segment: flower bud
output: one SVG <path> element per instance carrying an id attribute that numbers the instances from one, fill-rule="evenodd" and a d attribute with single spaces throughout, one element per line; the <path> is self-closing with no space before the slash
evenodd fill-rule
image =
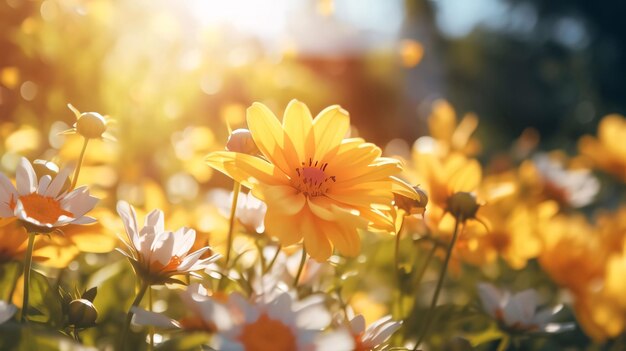
<path id="1" fill-rule="evenodd" d="M 470 218 L 475 218 L 477 212 L 480 207 L 475 196 L 471 193 L 467 192 L 457 192 L 448 198 L 447 203 L 447 211 L 460 221 L 462 222 Z"/>
<path id="2" fill-rule="evenodd" d="M 106 130 L 106 121 L 103 116 L 96 112 L 87 112 L 81 114 L 78 119 L 76 123 L 76 128 L 77 132 L 87 139 L 91 139 L 100 138 Z"/>
<path id="3" fill-rule="evenodd" d="M 247 129 L 235 129 L 231 134 L 228 139 L 226 146 L 226 150 L 252 155 L 256 155 L 260 153 L 260 152 L 252 137 L 251 132 Z"/>
<path id="4" fill-rule="evenodd" d="M 98 316 L 98 312 L 92 302 L 86 299 L 76 299 L 70 302 L 68 312 L 68 316 L 69 324 L 79 328 L 87 328 L 95 325 L 96 320 Z"/>
<path id="5" fill-rule="evenodd" d="M 426 205 L 428 204 L 428 197 L 425 191 L 424 191 L 417 186 L 412 187 L 417 192 L 419 199 L 412 199 L 408 197 L 398 194 L 394 194 L 394 201 L 396 206 L 401 209 L 405 211 L 407 215 L 420 214 L 424 214 Z"/>

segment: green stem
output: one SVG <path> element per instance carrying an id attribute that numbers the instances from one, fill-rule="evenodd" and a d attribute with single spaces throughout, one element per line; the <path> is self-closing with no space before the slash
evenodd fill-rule
<path id="1" fill-rule="evenodd" d="M 448 247 L 443 265 L 440 273 L 435 292 L 432 299 L 428 312 L 426 321 L 418 339 L 418 340 L 413 349 L 413 351 L 417 351 L 418 347 L 421 343 L 428 332 L 433 316 L 440 292 L 442 288 L 453 249 L 457 239 L 460 222 L 458 216 L 455 220 L 455 225 L 452 239 Z"/>
<path id="2" fill-rule="evenodd" d="M 433 245 L 426 258 L 414 282 L 415 287 L 416 286 L 420 284 L 433 256 L 436 251 L 438 244 L 435 242 L 433 242 Z"/>
<path id="3" fill-rule="evenodd" d="M 139 292 L 135 298 L 131 306 L 128 311 L 125 322 L 121 340 L 121 345 L 120 350 L 124 350 L 126 345 L 126 341 L 130 327 L 130 324 L 133 316 L 132 307 L 138 306 L 150 285 L 145 280 L 142 284 Z"/>
<path id="4" fill-rule="evenodd" d="M 149 329 L 149 346 L 148 350 L 151 351 L 154 349 L 154 327 L 150 326 Z M 152 312 L 153 304 L 152 291 L 151 287 L 148 287 L 148 294 L 149 306 L 149 311 Z"/>
<path id="5" fill-rule="evenodd" d="M 79 331 L 77 327 L 74 327 L 73 330 L 73 336 L 75 341 L 79 343 L 81 343 L 81 340 L 79 335 Z"/>
<path id="6" fill-rule="evenodd" d="M 78 163 L 73 176 L 71 185 L 69 190 L 73 190 L 77 184 L 77 182 L 80 171 L 84 158 L 88 143 L 89 139 L 88 138 L 84 138 L 82 149 L 80 153 Z"/>
<path id="7" fill-rule="evenodd" d="M 24 261 L 24 277 L 23 298 L 21 320 L 21 322 L 25 322 L 27 317 L 29 302 L 29 294 L 30 276 L 31 270 L 33 249 L 34 247 L 35 233 L 29 231 L 28 235 L 29 235 L 28 245 Z"/>
<path id="8" fill-rule="evenodd" d="M 395 249 L 394 268 L 396 273 L 397 287 L 398 291 L 397 293 L 396 306 L 397 318 L 402 320 L 403 314 L 403 303 L 402 274 L 400 264 L 400 247 L 401 233 L 401 229 L 396 233 L 395 244 Z"/>
<path id="9" fill-rule="evenodd" d="M 297 288 L 301 275 L 303 271 L 306 260 L 306 252 L 304 243 L 303 242 L 302 249 L 302 253 L 300 262 L 298 270 L 295 278 L 293 284 L 293 288 Z"/>
<path id="10" fill-rule="evenodd" d="M 497 351 L 505 351 L 509 345 L 510 341 L 510 338 L 508 334 L 506 335 L 504 335 L 500 342 L 498 346 Z"/>
<path id="11" fill-rule="evenodd" d="M 19 278 L 23 269 L 20 265 L 21 264 L 20 262 L 16 262 L 14 272 L 15 270 L 14 278 L 12 282 L 11 287 L 9 290 L 7 301 L 13 301 L 13 296 L 18 284 Z"/>
<path id="12" fill-rule="evenodd" d="M 241 187 L 239 182 L 235 181 L 233 187 L 233 197 L 232 201 L 230 214 L 229 227 L 227 239 L 227 246 L 225 264 L 226 268 L 228 268 L 228 264 L 230 260 L 230 257 L 233 239 L 234 226 L 235 222 L 238 197 Z"/>
<path id="13" fill-rule="evenodd" d="M 280 244 L 279 244 L 273 257 L 268 266 L 266 267 L 266 271 L 263 273 L 266 273 L 270 271 L 275 263 L 281 251 L 282 247 Z"/>

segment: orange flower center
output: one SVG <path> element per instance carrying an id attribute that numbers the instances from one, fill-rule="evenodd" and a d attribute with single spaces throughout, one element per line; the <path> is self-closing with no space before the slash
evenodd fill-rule
<path id="1" fill-rule="evenodd" d="M 190 331 L 203 331 L 211 333 L 215 332 L 217 329 L 214 323 L 209 321 L 206 321 L 199 317 L 186 317 L 179 321 L 183 329 Z"/>
<path id="2" fill-rule="evenodd" d="M 162 265 L 159 261 L 152 261 L 150 265 L 150 271 L 157 273 L 162 272 L 166 272 L 175 271 L 182 262 L 181 258 L 175 255 L 170 260 L 166 265 Z"/>
<path id="3" fill-rule="evenodd" d="M 353 334 L 354 341 L 355 343 L 355 347 L 353 351 L 369 351 L 370 349 L 366 347 L 367 346 L 363 343 L 362 338 L 364 333 L 359 333 L 361 334 Z"/>
<path id="4" fill-rule="evenodd" d="M 314 162 L 310 158 L 307 165 L 302 161 L 302 167 L 295 168 L 298 178 L 293 180 L 294 186 L 306 196 L 318 196 L 323 195 L 327 192 L 330 185 L 336 181 L 335 176 L 327 176 L 325 172 L 328 163 L 319 164 L 318 160 Z"/>
<path id="5" fill-rule="evenodd" d="M 243 345 L 246 351 L 292 351 L 297 349 L 297 345 L 296 338 L 291 329 L 280 321 L 270 319 L 268 315 L 264 313 L 253 323 L 247 324 L 243 329 L 239 338 Z"/>
<path id="6" fill-rule="evenodd" d="M 53 224 L 56 223 L 61 216 L 73 217 L 72 213 L 63 209 L 60 204 L 60 202 L 51 197 L 47 197 L 36 193 L 32 193 L 24 196 L 20 196 L 19 199 L 23 206 L 27 216 L 36 220 L 41 223 Z M 13 210 L 17 204 L 16 203 L 12 199 L 9 205 Z"/>

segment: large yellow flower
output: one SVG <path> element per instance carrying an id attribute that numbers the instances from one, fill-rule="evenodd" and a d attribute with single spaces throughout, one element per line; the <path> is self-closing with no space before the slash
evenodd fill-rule
<path id="1" fill-rule="evenodd" d="M 267 203 L 265 223 L 268 233 L 277 237 L 284 246 L 294 244 L 303 239 L 307 251 L 315 260 L 326 260 L 331 254 L 334 247 L 345 256 L 356 256 L 360 250 L 359 228 L 394 231 L 394 221 L 390 211 L 393 206 L 393 192 L 417 199 L 417 194 L 412 188 L 395 177 L 402 169 L 399 161 L 382 157 L 380 148 L 359 138 L 344 139 L 351 127 L 348 112 L 336 105 L 327 107 L 313 119 L 308 107 L 299 101 L 292 100 L 287 107 L 281 125 L 276 116 L 263 104 L 255 103 L 247 110 L 247 123 L 254 140 L 265 159 L 245 154 L 226 151 L 214 152 L 208 155 L 207 162 L 210 166 L 224 173 L 252 190 L 253 194 Z"/>

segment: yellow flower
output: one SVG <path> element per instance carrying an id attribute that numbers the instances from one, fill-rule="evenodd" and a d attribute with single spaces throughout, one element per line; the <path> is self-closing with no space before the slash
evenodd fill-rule
<path id="1" fill-rule="evenodd" d="M 207 157 L 207 164 L 252 189 L 253 194 L 267 204 L 265 223 L 268 233 L 278 238 L 284 246 L 294 244 L 303 239 L 308 252 L 315 260 L 326 260 L 331 254 L 334 247 L 345 256 L 356 256 L 360 250 L 360 241 L 357 230 L 367 228 L 390 231 L 394 231 L 394 220 L 390 213 L 393 204 L 394 192 L 417 199 L 417 195 L 412 188 L 395 177 L 403 170 L 399 161 L 382 157 L 380 148 L 359 138 L 344 139 L 350 128 L 349 113 L 337 105 L 326 108 L 313 119 L 308 107 L 299 101 L 292 100 L 286 108 L 282 125 L 271 111 L 263 104 L 255 103 L 247 110 L 247 124 L 254 140 L 265 159 L 244 154 L 226 151 L 210 153 Z"/>
<path id="2" fill-rule="evenodd" d="M 587 135 L 583 136 L 579 141 L 578 145 L 580 153 L 592 160 L 596 167 L 614 175 L 623 181 L 626 181 L 626 145 L 623 141 L 626 137 L 626 120 L 623 116 L 616 114 L 612 114 L 604 117 L 601 121 L 598 127 L 598 138 Z"/>

